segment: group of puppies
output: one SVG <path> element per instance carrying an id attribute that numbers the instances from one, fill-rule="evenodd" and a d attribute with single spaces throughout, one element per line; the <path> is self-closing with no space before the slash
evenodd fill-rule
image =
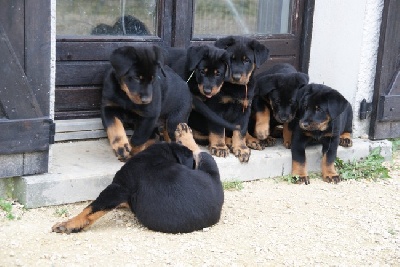
<path id="1" fill-rule="evenodd" d="M 53 232 L 69 233 L 81 231 L 107 212 L 117 207 L 129 207 L 143 225 L 153 230 L 170 233 L 189 232 L 208 227 L 219 221 L 224 198 L 218 168 L 212 155 L 225 157 L 232 153 L 242 162 L 248 162 L 252 149 L 261 149 L 276 143 L 271 133 L 277 126 L 282 125 L 283 145 L 292 152 L 292 174 L 301 183 L 310 184 L 306 166 L 305 147 L 311 142 L 322 142 L 322 176 L 324 181 L 336 183 L 341 180 L 334 166 L 338 145 L 348 147 L 352 145 L 352 109 L 350 104 L 338 91 L 321 84 L 308 84 L 309 78 L 289 64 L 278 64 L 264 72 L 254 75 L 255 70 L 269 58 L 269 50 L 257 40 L 240 36 L 229 36 L 217 40 L 213 45 L 194 46 L 187 49 L 173 48 L 165 50 L 157 46 L 127 46 L 116 49 L 110 57 L 111 67 L 105 75 L 102 100 L 102 120 L 111 146 L 119 160 L 127 162 L 115 176 L 111 184 L 100 193 L 99 197 L 74 218 L 53 226 Z M 198 144 L 208 144 L 210 154 L 200 150 Z M 126 136 L 125 127 L 130 127 L 134 130 L 130 139 Z M 160 135 L 165 142 L 158 142 Z"/>

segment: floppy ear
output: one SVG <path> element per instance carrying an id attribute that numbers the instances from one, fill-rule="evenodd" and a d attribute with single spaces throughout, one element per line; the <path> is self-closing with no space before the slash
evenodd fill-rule
<path id="1" fill-rule="evenodd" d="M 296 100 L 298 104 L 298 107 L 301 109 L 305 100 L 305 99 L 308 95 L 312 94 L 312 89 L 311 85 L 307 85 L 305 86 L 304 86 L 297 91 Z"/>
<path id="2" fill-rule="evenodd" d="M 187 53 L 188 66 L 190 71 L 193 71 L 206 54 L 207 50 L 207 48 L 203 46 L 192 46 L 188 48 Z"/>
<path id="3" fill-rule="evenodd" d="M 225 49 L 223 55 L 221 58 L 223 62 L 226 66 L 225 79 L 229 79 L 229 78 L 231 74 L 230 72 L 231 68 L 231 63 L 229 54 Z"/>
<path id="4" fill-rule="evenodd" d="M 134 47 L 126 46 L 124 47 L 120 47 L 113 51 L 110 57 L 110 62 L 112 66 L 115 70 L 116 74 L 120 77 L 126 74 L 131 67 L 133 63 L 133 61 L 136 55 L 136 51 Z"/>
<path id="5" fill-rule="evenodd" d="M 265 46 L 256 40 L 252 40 L 249 44 L 249 46 L 254 52 L 254 61 L 257 67 L 261 66 L 269 57 L 269 49 Z"/>
<path id="6" fill-rule="evenodd" d="M 304 73 L 299 72 L 297 73 L 296 74 L 296 79 L 299 85 L 298 87 L 300 88 L 308 84 L 309 80 L 309 76 L 308 75 Z"/>
<path id="7" fill-rule="evenodd" d="M 159 67 L 164 77 L 166 77 L 166 76 L 165 72 L 163 68 L 165 60 L 164 52 L 162 48 L 154 45 L 153 48 L 153 50 L 155 54 L 157 64 Z"/>
<path id="8" fill-rule="evenodd" d="M 229 47 L 234 45 L 236 42 L 234 37 L 232 36 L 226 36 L 228 37 L 221 38 L 215 41 L 214 46 L 218 47 L 219 48 L 225 49 Z"/>
<path id="9" fill-rule="evenodd" d="M 348 104 L 349 106 L 349 102 L 344 98 L 345 97 L 335 90 L 332 91 L 327 94 L 326 93 L 326 97 L 328 105 L 328 111 L 331 118 L 334 119 L 340 115 L 347 107 Z"/>
<path id="10" fill-rule="evenodd" d="M 257 79 L 256 88 L 258 95 L 263 96 L 267 95 L 269 93 L 273 90 L 275 89 L 276 74 L 269 74 L 269 75 L 265 75 Z"/>
<path id="11" fill-rule="evenodd" d="M 172 153 L 179 164 L 185 165 L 186 166 L 190 168 L 193 168 L 195 164 L 192 151 L 191 151 L 186 147 L 182 145 L 174 144 L 171 148 Z"/>

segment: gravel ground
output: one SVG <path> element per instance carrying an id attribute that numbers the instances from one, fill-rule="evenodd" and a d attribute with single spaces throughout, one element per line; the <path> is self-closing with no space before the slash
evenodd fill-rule
<path id="1" fill-rule="evenodd" d="M 14 205 L 14 213 L 21 218 L 11 221 L 0 215 L 0 266 L 163 266 L 167 265 L 190 266 L 378 266 L 400 266 L 400 172 L 397 166 L 391 173 L 392 179 L 373 181 L 348 181 L 335 185 L 325 183 L 318 179 L 312 179 L 310 185 L 297 185 L 271 179 L 244 183 L 242 191 L 225 191 L 225 202 L 220 222 L 212 227 L 188 234 L 165 234 L 150 231 L 139 225 L 135 218 L 129 211 L 121 209 L 112 211 L 84 232 L 71 235 L 51 233 L 51 226 L 57 222 L 65 220 L 55 211 L 68 211 L 70 216 L 78 214 L 89 202 L 52 207 L 25 210 L 18 204 Z M 397 152 L 394 163 L 400 167 L 400 156 Z"/>

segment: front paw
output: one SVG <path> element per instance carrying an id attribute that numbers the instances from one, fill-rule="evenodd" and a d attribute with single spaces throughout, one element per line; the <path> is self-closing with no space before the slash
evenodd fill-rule
<path id="1" fill-rule="evenodd" d="M 274 137 L 270 136 L 267 137 L 267 138 L 261 141 L 264 145 L 266 147 L 274 146 L 276 143 L 276 139 Z"/>
<path id="2" fill-rule="evenodd" d="M 119 161 L 120 160 L 122 162 L 126 162 L 131 156 L 132 148 L 130 144 L 128 143 L 124 143 L 122 144 L 115 144 L 117 145 L 113 146 L 113 150 Z"/>
<path id="3" fill-rule="evenodd" d="M 295 183 L 298 184 L 302 184 L 304 183 L 306 185 L 310 184 L 310 180 L 309 176 L 293 176 L 292 178 Z"/>
<path id="4" fill-rule="evenodd" d="M 210 146 L 210 153 L 218 157 L 227 157 L 229 154 L 229 148 L 225 145 L 212 145 L 214 146 Z"/>
<path id="5" fill-rule="evenodd" d="M 263 150 L 265 148 L 265 144 L 259 140 L 254 138 L 255 139 L 247 140 L 246 139 L 246 143 L 247 147 L 248 147 L 255 150 Z"/>
<path id="6" fill-rule="evenodd" d="M 340 146 L 345 147 L 351 147 L 352 145 L 352 139 L 348 138 L 340 138 L 339 143 Z"/>
<path id="7" fill-rule="evenodd" d="M 249 161 L 250 156 L 251 152 L 250 148 L 249 148 L 245 146 L 241 146 L 239 147 L 232 147 L 231 149 L 233 154 L 238 158 L 241 163 L 245 163 Z"/>
<path id="8" fill-rule="evenodd" d="M 80 232 L 83 228 L 84 227 L 71 227 L 68 222 L 69 221 L 64 221 L 66 222 L 62 222 L 55 224 L 52 228 L 52 232 L 61 233 L 65 233 L 67 234 Z"/>
<path id="9" fill-rule="evenodd" d="M 328 183 L 332 183 L 336 184 L 340 182 L 342 180 L 340 176 L 339 175 L 335 175 L 333 176 L 325 176 L 324 175 L 323 180 Z"/>

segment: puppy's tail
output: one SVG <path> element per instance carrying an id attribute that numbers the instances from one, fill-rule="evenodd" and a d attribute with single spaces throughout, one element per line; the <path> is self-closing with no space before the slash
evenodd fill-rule
<path id="1" fill-rule="evenodd" d="M 194 96 L 193 99 L 193 105 L 194 109 L 212 122 L 232 131 L 236 130 L 240 130 L 240 125 L 235 125 L 231 123 L 230 123 L 221 117 L 219 116 L 212 110 L 202 101 L 198 98 Z"/>

